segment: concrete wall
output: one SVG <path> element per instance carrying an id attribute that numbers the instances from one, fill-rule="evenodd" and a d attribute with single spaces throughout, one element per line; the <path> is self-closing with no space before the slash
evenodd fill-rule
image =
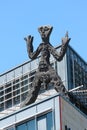
<path id="1" fill-rule="evenodd" d="M 76 106 L 71 105 L 71 103 L 66 102 L 62 97 L 61 99 L 61 110 L 62 120 L 61 118 L 62 122 L 62 130 L 65 130 L 65 126 L 67 126 L 67 128 L 72 128 L 69 130 L 85 130 L 86 127 L 87 129 L 87 116 L 80 111 L 80 110 L 75 107 Z"/>

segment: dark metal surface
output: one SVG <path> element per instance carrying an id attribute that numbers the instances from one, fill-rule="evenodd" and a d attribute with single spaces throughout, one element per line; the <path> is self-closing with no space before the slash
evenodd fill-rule
<path id="1" fill-rule="evenodd" d="M 62 43 L 61 48 L 59 54 L 56 50 L 50 43 L 49 40 L 50 35 L 52 31 L 53 27 L 49 26 L 42 26 L 38 28 L 38 30 L 41 36 L 42 41 L 38 48 L 37 47 L 36 51 L 33 51 L 33 44 L 32 46 L 33 40 L 33 38 L 30 34 L 29 36 L 24 38 L 26 42 L 27 48 L 27 50 L 29 58 L 33 60 L 37 58 L 37 57 L 41 52 L 41 59 L 39 63 L 38 69 L 35 75 L 34 80 L 33 80 L 31 89 L 28 94 L 26 99 L 21 106 L 22 107 L 30 104 L 34 102 L 35 102 L 36 99 L 38 95 L 38 93 L 40 89 L 42 84 L 43 84 L 45 89 L 47 89 L 47 88 L 49 84 L 49 83 L 53 85 L 56 91 L 64 94 L 66 91 L 66 90 L 61 80 L 61 79 L 56 72 L 51 66 L 50 61 L 50 54 L 52 54 L 54 58 L 58 61 L 61 61 L 63 58 L 66 52 L 67 47 L 70 40 L 70 38 L 68 38 L 68 32 L 66 32 L 66 34 L 64 38 L 62 38 Z"/>

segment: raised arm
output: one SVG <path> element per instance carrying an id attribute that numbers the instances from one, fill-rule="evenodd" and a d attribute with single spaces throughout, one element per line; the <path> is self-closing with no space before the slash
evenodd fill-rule
<path id="1" fill-rule="evenodd" d="M 24 38 L 25 42 L 26 40 L 27 50 L 29 58 L 33 60 L 34 59 L 36 59 L 39 54 L 41 50 L 41 49 L 40 45 L 36 50 L 36 51 L 33 52 L 33 48 L 32 41 L 33 43 L 33 38 L 30 34 L 29 36 Z"/>
<path id="2" fill-rule="evenodd" d="M 59 53 L 57 52 L 55 48 L 51 45 L 49 47 L 50 52 L 54 57 L 56 60 L 61 61 L 63 58 L 66 52 L 68 44 L 71 38 L 68 38 L 68 32 L 66 32 L 66 34 L 64 38 L 62 38 L 62 43 L 61 48 Z"/>

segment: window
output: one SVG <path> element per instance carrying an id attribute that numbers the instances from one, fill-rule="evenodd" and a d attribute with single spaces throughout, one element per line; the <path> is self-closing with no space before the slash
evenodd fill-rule
<path id="1" fill-rule="evenodd" d="M 0 102 L 3 102 L 4 101 L 4 97 L 1 97 L 0 100 Z"/>
<path id="2" fill-rule="evenodd" d="M 17 130 L 27 130 L 27 124 L 25 122 L 24 124 L 17 126 Z"/>
<path id="3" fill-rule="evenodd" d="M 4 91 L 0 91 L 0 97 L 3 96 L 4 96 Z"/>
<path id="4" fill-rule="evenodd" d="M 0 106 L 0 112 L 4 110 L 4 103 L 1 103 Z"/>
<path id="5" fill-rule="evenodd" d="M 34 119 L 32 120 L 27 123 L 28 129 L 26 130 L 35 130 L 35 120 Z"/>
<path id="6" fill-rule="evenodd" d="M 12 99 L 8 100 L 5 102 L 5 108 L 9 108 L 12 107 Z"/>
<path id="7" fill-rule="evenodd" d="M 20 86 L 18 82 L 17 85 L 16 83 L 13 87 L 13 90 L 20 88 Z"/>
<path id="8" fill-rule="evenodd" d="M 46 130 L 46 115 L 39 117 L 37 123 L 37 129 L 40 130 Z M 43 128 L 43 126 L 44 126 L 44 127 Z"/>
<path id="9" fill-rule="evenodd" d="M 21 94 L 21 101 L 24 101 L 26 99 L 28 92 Z"/>
<path id="10" fill-rule="evenodd" d="M 13 98 L 13 104 L 15 105 L 19 103 L 20 103 L 20 96 L 16 96 L 18 97 Z"/>
<path id="11" fill-rule="evenodd" d="M 52 112 L 51 112 L 47 114 L 47 130 L 53 130 L 53 123 L 52 116 Z"/>
<path id="12" fill-rule="evenodd" d="M 5 92 L 6 93 L 7 93 L 11 92 L 12 88 L 10 87 L 6 89 Z"/>
<path id="13" fill-rule="evenodd" d="M 31 120 L 25 123 L 18 126 L 17 125 L 17 129 L 15 130 L 35 130 L 35 120 L 33 120 L 35 119 Z"/>
<path id="14" fill-rule="evenodd" d="M 50 112 L 44 115 L 42 115 L 33 119 L 26 122 L 22 124 L 17 126 L 16 129 L 17 130 L 53 130 L 53 125 L 52 116 L 52 112 Z"/>
<path id="15" fill-rule="evenodd" d="M 28 89 L 28 85 L 25 86 L 21 88 L 21 92 L 27 91 Z"/>
<path id="16" fill-rule="evenodd" d="M 6 85 L 6 89 L 7 88 L 11 86 L 11 83 L 7 83 Z"/>
<path id="17" fill-rule="evenodd" d="M 21 79 L 22 83 L 21 81 L 21 86 L 23 86 L 27 84 L 28 84 L 28 75 L 26 75 L 22 77 Z"/>
<path id="18" fill-rule="evenodd" d="M 13 92 L 13 96 L 15 96 L 19 94 L 20 94 L 20 89 L 17 90 Z"/>
<path id="19" fill-rule="evenodd" d="M 53 130 L 53 125 L 52 116 L 52 112 L 50 112 L 42 116 L 38 117 L 37 122 L 37 127 L 38 129 L 36 130 Z M 44 126 L 44 127 L 43 128 L 43 126 Z"/>

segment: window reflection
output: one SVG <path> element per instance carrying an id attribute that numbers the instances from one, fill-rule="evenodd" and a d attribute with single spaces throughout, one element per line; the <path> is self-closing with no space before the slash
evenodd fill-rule
<path id="1" fill-rule="evenodd" d="M 24 124 L 17 126 L 17 130 L 27 130 L 27 124 L 25 122 Z"/>
<path id="2" fill-rule="evenodd" d="M 36 130 L 35 127 L 35 119 L 32 120 L 27 123 L 27 125 L 28 129 L 26 130 Z"/>
<path id="3" fill-rule="evenodd" d="M 20 125 L 16 127 L 16 130 L 36 130 L 35 127 L 35 119 L 31 120 L 29 122 L 25 122 L 25 123 Z"/>
<path id="4" fill-rule="evenodd" d="M 42 115 L 33 119 L 26 122 L 22 124 L 17 126 L 16 129 L 17 130 L 53 130 L 53 123 L 52 116 L 52 112 L 50 112 L 44 115 Z"/>

